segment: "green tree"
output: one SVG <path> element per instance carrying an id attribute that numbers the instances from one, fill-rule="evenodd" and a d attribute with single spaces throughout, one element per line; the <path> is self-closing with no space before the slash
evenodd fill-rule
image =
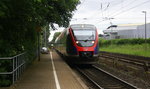
<path id="1" fill-rule="evenodd" d="M 79 0 L 0 0 L 0 56 L 10 56 L 15 55 L 24 51 L 30 49 L 34 47 L 35 49 L 37 42 L 37 27 L 43 28 L 49 24 L 50 22 L 51 24 L 55 23 L 61 26 L 67 27 L 72 16 L 72 10 L 73 12 L 76 8 L 77 4 L 79 4 Z M 30 48 L 31 44 L 33 47 Z"/>
<path id="2" fill-rule="evenodd" d="M 62 26 L 67 27 L 72 16 L 72 10 L 73 12 L 76 8 L 77 4 L 79 4 L 79 0 L 0 0 L 0 57 L 7 56 L 13 56 L 20 53 L 25 52 L 28 54 L 28 58 L 30 59 L 30 62 L 32 58 L 33 59 L 35 52 L 37 49 L 37 42 L 38 34 L 44 32 L 45 30 L 48 32 L 49 24 L 57 24 L 60 26 Z M 10 81 L 6 80 L 6 77 L 8 76 L 0 76 L 0 86 L 6 86 L 10 84 Z M 7 66 L 3 68 L 0 68 L 0 71 L 7 71 L 10 69 L 7 70 Z M 8 61 L 3 61 L 3 63 L 9 64 L 6 62 Z M 46 34 L 47 37 L 49 33 Z M 0 60 L 0 64 L 2 63 Z"/>

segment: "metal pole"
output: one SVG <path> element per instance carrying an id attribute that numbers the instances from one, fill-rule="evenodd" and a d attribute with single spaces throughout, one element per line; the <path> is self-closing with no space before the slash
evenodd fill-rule
<path id="1" fill-rule="evenodd" d="M 147 36 L 146 32 L 147 34 L 146 29 L 146 11 L 143 11 L 141 12 L 145 14 L 145 43 L 148 43 L 146 42 Z"/>
<path id="2" fill-rule="evenodd" d="M 146 29 L 146 11 L 143 11 L 141 12 L 145 14 L 145 53 L 147 49 L 147 45 L 146 42 L 147 44 L 146 37 L 147 39 L 146 32 L 147 34 Z"/>
<path id="3" fill-rule="evenodd" d="M 147 33 L 146 24 L 146 10 L 145 12 L 145 42 L 147 38 L 147 34 L 146 33 Z"/>
<path id="4" fill-rule="evenodd" d="M 112 45 L 113 34 L 112 29 L 114 28 L 111 27 L 111 32 L 110 31 L 111 37 L 111 43 Z M 110 19 L 109 18 L 110 22 L 111 25 L 112 26 L 112 23 Z"/>
<path id="5" fill-rule="evenodd" d="M 15 58 L 11 59 L 13 60 L 13 85 L 15 81 L 15 77 L 14 79 L 15 75 L 14 72 L 15 66 L 14 62 Z"/>
<path id="6" fill-rule="evenodd" d="M 16 65 L 15 69 L 17 69 L 15 72 L 16 73 L 15 77 L 15 81 L 16 81 L 18 76 L 18 72 L 17 66 L 18 68 L 18 61 L 17 63 L 18 59 L 19 56 L 16 57 L 15 65 Z"/>
<path id="7" fill-rule="evenodd" d="M 47 47 L 46 40 L 46 28 L 45 31 L 45 47 Z"/>
<path id="8" fill-rule="evenodd" d="M 113 38 L 113 29 L 111 26 L 110 37 L 111 41 Z M 115 19 L 113 18 L 108 18 L 109 22 L 110 20 L 110 25 L 112 26 L 112 22 L 111 19 Z M 112 45 L 112 40 L 111 43 Z"/>
<path id="9" fill-rule="evenodd" d="M 38 61 L 40 61 L 40 32 L 38 32 Z"/>

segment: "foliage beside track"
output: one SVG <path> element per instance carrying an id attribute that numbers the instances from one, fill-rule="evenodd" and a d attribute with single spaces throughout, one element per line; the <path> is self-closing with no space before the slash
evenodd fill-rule
<path id="1" fill-rule="evenodd" d="M 61 26 L 67 27 L 72 16 L 72 12 L 76 9 L 76 7 L 79 2 L 79 0 L 35 0 L 0 0 L 0 57 L 8 56 L 12 56 L 18 54 L 22 52 L 27 51 L 28 47 L 31 48 L 35 48 L 37 44 L 37 37 L 38 33 L 42 31 L 45 26 L 49 26 L 49 24 L 54 28 L 52 24 L 55 23 Z"/>
<path id="2" fill-rule="evenodd" d="M 56 39 L 61 33 L 62 32 L 56 32 L 53 37 L 52 41 L 50 42 L 54 43 Z"/>
<path id="3" fill-rule="evenodd" d="M 23 52 L 26 52 L 30 61 L 28 62 L 31 62 L 34 56 L 37 49 L 38 34 L 42 35 L 41 34 L 43 30 L 49 30 L 49 23 L 52 27 L 54 23 L 55 23 L 61 26 L 67 27 L 72 16 L 72 12 L 76 9 L 77 4 L 79 4 L 79 0 L 0 0 L 0 57 L 8 57 L 13 56 L 19 54 Z M 8 71 L 11 67 L 8 70 L 7 67 L 8 65 L 6 64 L 11 64 L 12 63 L 7 63 L 7 61 L 0 61 L 0 72 Z M 6 86 L 10 84 L 10 80 L 8 80 L 4 79 L 8 76 L 3 75 L 5 76 L 0 76 L 0 86 Z M 2 63 L 7 65 L 2 67 Z"/>
<path id="4" fill-rule="evenodd" d="M 99 40 L 99 44 L 101 47 L 105 47 L 106 45 L 106 47 L 112 45 L 124 45 L 128 44 L 133 45 L 140 44 L 144 44 L 145 43 L 145 39 L 137 38 L 139 39 L 117 39 L 109 40 L 105 40 L 100 38 Z M 146 43 L 150 44 L 150 39 L 148 39 L 147 38 Z"/>
<path id="5" fill-rule="evenodd" d="M 121 53 L 135 55 L 150 57 L 150 50 L 149 52 L 150 48 L 150 39 L 147 39 L 146 42 L 147 42 L 145 45 L 145 39 L 124 39 L 108 40 L 100 39 L 99 42 L 100 47 L 100 51 L 106 51 L 110 52 Z"/>

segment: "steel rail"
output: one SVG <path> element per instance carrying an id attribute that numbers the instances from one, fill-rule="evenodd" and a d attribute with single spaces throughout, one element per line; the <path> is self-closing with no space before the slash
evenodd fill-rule
<path id="1" fill-rule="evenodd" d="M 101 55 L 108 55 L 109 56 L 110 55 L 114 57 L 118 57 L 126 59 L 135 61 L 140 62 L 150 62 L 150 57 L 138 56 L 125 54 L 117 53 L 108 52 L 102 51 L 98 53 Z"/>
<path id="2" fill-rule="evenodd" d="M 87 79 L 90 80 L 93 84 L 96 85 L 99 89 L 104 89 L 109 87 L 114 87 L 114 86 L 109 86 L 109 82 L 108 82 L 110 79 L 111 81 L 117 81 L 121 83 L 118 83 L 119 84 L 115 83 L 115 84 L 117 84 L 117 85 L 115 85 L 115 87 L 117 86 L 117 87 L 120 87 L 119 89 L 121 89 L 121 87 L 124 87 L 125 86 L 127 87 L 127 89 L 129 88 L 129 89 L 139 89 L 137 87 L 101 69 L 102 69 L 94 65 L 90 66 L 95 69 L 98 70 L 99 72 L 101 72 L 107 75 L 107 76 L 109 76 L 110 78 L 108 79 L 108 81 L 105 78 L 104 80 L 103 79 L 99 81 L 103 81 L 102 85 L 98 82 L 99 80 L 97 81 L 97 80 L 91 78 L 92 75 L 86 73 L 85 71 L 79 68 L 78 66 L 77 69 L 81 74 L 84 75 Z M 104 82 L 108 83 L 108 85 L 103 85 L 103 83 L 105 84 Z M 92 72 L 89 68 L 89 71 L 91 71 Z M 99 78 L 99 76 L 96 77 Z M 111 77 L 113 80 L 111 80 Z M 112 84 L 110 83 L 110 85 Z M 120 85 L 118 86 L 118 84 Z M 111 88 L 114 89 L 114 88 Z M 94 72 L 93 73 L 94 74 Z M 96 73 L 96 72 L 95 72 Z M 103 77 L 103 76 L 102 76 Z M 105 80 L 106 80 L 106 81 Z M 114 83 L 114 82 L 113 82 Z M 123 85 L 122 85 L 123 84 Z M 103 86 L 102 85 L 103 85 Z"/>
<path id="3" fill-rule="evenodd" d="M 139 89 L 137 87 L 132 84 L 129 83 L 121 79 L 114 75 L 113 75 L 110 73 L 102 69 L 95 65 L 92 65 L 92 66 L 100 71 L 101 71 L 106 74 L 118 80 L 128 86 L 129 86 L 134 89 Z"/>
<path id="4" fill-rule="evenodd" d="M 148 70 L 150 67 L 150 58 L 148 57 L 135 56 L 123 54 L 118 54 L 120 53 L 116 54 L 118 53 L 103 52 L 104 51 L 100 52 L 100 53 L 99 57 L 103 57 L 106 58 L 120 61 L 128 63 L 134 65 L 142 67 L 146 70 L 144 71 L 148 71 Z"/>
<path id="5" fill-rule="evenodd" d="M 83 76 L 88 77 L 86 78 L 92 82 L 92 83 L 96 85 L 96 87 L 98 87 L 100 89 L 105 89 L 103 88 L 96 82 L 92 79 L 79 68 L 75 68 L 81 73 L 83 74 L 81 75 L 85 75 Z"/>

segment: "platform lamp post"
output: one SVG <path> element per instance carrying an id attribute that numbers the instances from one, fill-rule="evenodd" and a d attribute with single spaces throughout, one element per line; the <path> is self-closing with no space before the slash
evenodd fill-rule
<path id="1" fill-rule="evenodd" d="M 145 14 L 145 53 L 147 50 L 147 45 L 146 42 L 147 44 L 146 38 L 147 40 L 147 33 L 146 35 L 147 31 L 147 30 L 146 26 L 147 28 L 146 23 L 146 16 L 147 12 L 145 11 L 143 11 L 141 12 Z M 148 65 L 149 65 L 147 61 L 145 64 L 144 62 L 145 67 L 145 71 L 148 71 Z"/>
<path id="2" fill-rule="evenodd" d="M 113 26 L 112 19 L 115 19 L 113 18 L 107 18 L 110 22 L 110 26 L 111 24 L 110 29 L 111 27 L 110 36 L 111 44 L 112 46 L 113 35 L 113 31 L 112 24 Z"/>
<path id="3" fill-rule="evenodd" d="M 40 61 L 40 36 L 41 30 L 42 30 L 40 26 L 38 26 L 36 27 L 37 33 L 37 39 L 38 43 L 37 41 L 38 45 L 38 61 Z"/>
<path id="4" fill-rule="evenodd" d="M 147 37 L 146 32 L 147 34 L 146 29 L 146 13 L 148 12 L 145 11 L 143 11 L 141 12 L 145 14 L 145 44 L 146 42 Z"/>
<path id="5" fill-rule="evenodd" d="M 111 36 L 111 40 L 113 39 L 112 32 L 113 34 L 113 30 L 112 26 L 113 24 L 111 20 L 115 18 L 106 18 L 110 21 L 111 29 L 111 33 L 110 31 Z M 112 42 L 111 41 L 111 43 L 112 43 Z"/>

